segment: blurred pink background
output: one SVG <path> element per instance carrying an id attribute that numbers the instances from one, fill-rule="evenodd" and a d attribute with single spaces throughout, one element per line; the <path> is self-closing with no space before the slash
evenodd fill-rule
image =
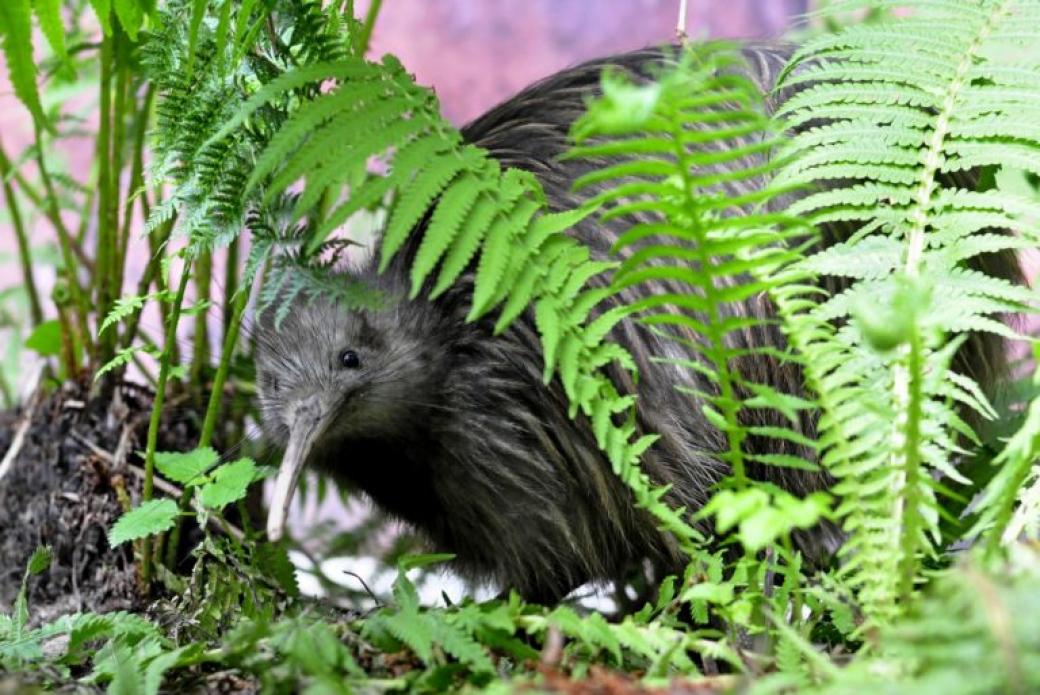
<path id="1" fill-rule="evenodd" d="M 490 0 L 385 0 L 373 36 L 372 51 L 375 56 L 390 52 L 398 56 L 423 84 L 435 87 L 447 116 L 460 125 L 537 79 L 584 60 L 674 40 L 679 0 L 529 0 L 521 5 Z M 689 0 L 686 31 L 691 38 L 762 38 L 779 36 L 808 8 L 808 0 Z"/>
<path id="2" fill-rule="evenodd" d="M 490 0 L 385 0 L 373 34 L 371 54 L 374 58 L 394 52 L 422 83 L 435 88 L 447 116 L 459 126 L 541 77 L 587 59 L 674 40 L 680 0 L 530 0 L 521 5 Z M 686 31 L 690 37 L 764 38 L 781 35 L 808 7 L 809 0 L 688 0 Z M 28 113 L 12 93 L 3 59 L 0 55 L 0 141 L 11 161 L 19 162 L 33 135 Z M 67 139 L 51 167 L 66 171 L 88 187 L 94 146 L 92 137 Z M 0 290 L 22 283 L 15 238 L 4 200 L 0 197 Z M 34 248 L 55 243 L 52 227 L 22 196 L 21 209 Z M 84 128 L 92 134 L 97 124 L 95 89 L 74 94 L 63 107 L 85 118 Z M 133 290 L 147 260 L 147 244 L 143 239 L 132 240 L 125 293 Z M 55 273 L 52 264 L 38 263 L 34 272 L 46 307 Z M 9 342 L 25 339 L 10 329 L 0 328 L 0 366 Z M 158 321 L 146 315 L 141 324 L 146 331 L 159 332 Z M 22 167 L 29 181 L 36 181 L 35 167 L 30 162 Z M 65 214 L 66 225 L 74 230 L 80 222 L 73 214 Z M 359 1 L 359 14 L 368 10 L 368 0 Z M 37 55 L 42 54 L 43 38 L 37 35 Z"/>

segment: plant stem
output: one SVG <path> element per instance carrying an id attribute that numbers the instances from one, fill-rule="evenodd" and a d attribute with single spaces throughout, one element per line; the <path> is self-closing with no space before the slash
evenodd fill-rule
<path id="1" fill-rule="evenodd" d="M 923 377 L 924 365 L 920 335 L 915 324 L 908 347 L 906 364 L 897 367 L 896 381 L 905 378 L 906 402 L 902 404 L 906 420 L 902 456 L 903 471 L 902 492 L 899 499 L 903 524 L 901 535 L 899 560 L 902 565 L 899 580 L 899 597 L 903 611 L 913 598 L 914 584 L 918 571 L 918 556 L 919 539 L 923 531 L 920 488 L 923 462 L 921 453 L 922 439 L 921 430 L 923 395 Z"/>
<path id="2" fill-rule="evenodd" d="M 113 243 L 110 249 L 110 260 L 108 280 L 108 296 L 112 304 L 121 295 L 125 258 L 125 245 L 120 232 L 120 221 L 121 173 L 123 168 L 127 105 L 134 102 L 130 91 L 130 78 L 128 72 L 126 54 L 129 42 L 123 40 L 121 31 L 113 28 L 113 60 L 116 73 L 115 104 L 112 116 L 113 121 L 112 152 L 110 172 L 111 179 L 109 189 L 110 195 L 107 213 Z M 111 339 L 113 347 L 118 341 L 115 333 Z M 127 205 L 132 204 L 132 188 Z M 129 232 L 129 220 L 127 220 L 125 231 Z"/>
<path id="3" fill-rule="evenodd" d="M 228 246 L 225 263 L 224 294 L 222 302 L 222 339 L 226 341 L 232 321 L 232 305 L 238 283 L 239 239 L 235 238 Z"/>
<path id="4" fill-rule="evenodd" d="M 42 307 L 33 272 L 31 251 L 17 199 L 10 181 L 11 164 L 1 144 L 0 145 L 0 177 L 3 181 L 3 187 L 5 198 L 17 239 L 23 276 L 30 306 L 31 325 L 35 327 L 41 323 L 43 319 Z"/>
<path id="5" fill-rule="evenodd" d="M 376 20 L 382 4 L 382 0 L 372 0 L 367 13 L 358 42 L 358 55 L 363 57 L 368 48 Z"/>
<path id="6" fill-rule="evenodd" d="M 44 215 L 52 223 L 59 234 L 65 234 L 70 240 L 71 250 L 80 263 L 89 273 L 93 273 L 95 267 L 93 261 L 87 257 L 82 247 L 82 242 L 85 235 L 87 221 L 85 217 L 89 215 L 95 191 L 92 187 L 88 192 L 86 204 L 80 213 L 81 224 L 74 238 L 70 235 L 60 215 L 55 221 L 44 197 L 28 182 L 20 171 L 15 170 L 12 175 L 20 190 L 40 213 Z M 93 178 L 92 172 L 88 180 Z"/>
<path id="7" fill-rule="evenodd" d="M 62 283 L 54 285 L 53 299 L 57 309 L 58 319 L 62 329 L 62 343 L 61 356 L 65 369 L 66 378 L 75 378 L 79 370 L 77 354 L 78 343 L 75 339 L 75 331 L 68 318 L 69 297 L 67 292 L 62 290 Z"/>
<path id="8" fill-rule="evenodd" d="M 203 377 L 203 371 L 209 364 L 209 334 L 207 322 L 208 312 L 200 309 L 195 315 L 192 362 L 190 376 L 191 391 L 196 403 L 201 404 L 202 395 L 204 390 Z M 201 303 L 209 298 L 212 282 L 212 272 L 213 262 L 211 253 L 204 253 L 196 262 L 195 282 L 197 299 Z"/>
<path id="9" fill-rule="evenodd" d="M 140 110 L 136 111 L 137 121 L 135 125 L 132 167 L 128 191 L 125 199 L 123 217 L 123 228 L 120 237 L 120 262 L 119 277 L 125 277 L 125 264 L 132 231 L 133 219 L 133 207 L 136 192 L 140 190 L 142 218 L 147 221 L 150 211 L 146 193 L 142 189 L 143 185 L 144 155 L 145 137 L 155 90 L 154 85 L 149 85 L 142 104 Z"/>
<path id="10" fill-rule="evenodd" d="M 115 35 L 114 31 L 111 36 L 103 36 L 100 57 L 100 89 L 99 93 L 100 115 L 97 150 L 99 163 L 98 176 L 98 254 L 97 272 L 94 279 L 97 314 L 100 321 L 108 314 L 112 300 L 108 278 L 113 271 L 111 267 L 113 258 L 112 249 L 116 242 L 110 214 L 112 194 L 111 188 L 113 177 L 111 169 L 116 165 L 112 158 L 112 69 Z M 105 364 L 113 356 L 117 330 L 109 330 L 99 337 L 97 364 Z"/>
<path id="11" fill-rule="evenodd" d="M 152 497 L 154 481 L 154 464 L 158 433 L 164 399 L 172 363 L 172 348 L 176 343 L 176 336 L 181 307 L 187 286 L 191 276 L 191 259 L 185 258 L 182 268 L 182 273 L 167 324 L 156 392 L 148 429 L 145 459 L 145 474 L 142 495 L 143 501 L 149 501 Z M 143 547 L 142 560 L 142 578 L 144 586 L 148 586 L 151 576 L 151 544 L 145 543 Z"/>
<path id="12" fill-rule="evenodd" d="M 240 291 L 235 296 L 231 312 L 231 318 L 227 331 L 225 332 L 221 358 L 215 375 L 198 446 L 200 449 L 210 446 L 215 429 L 217 416 L 223 402 L 223 386 L 226 381 L 233 353 L 236 346 L 240 326 L 249 297 L 249 291 Z M 175 565 L 177 549 L 179 545 L 182 525 L 179 519 L 171 533 L 166 552 L 166 564 L 171 567 Z M 182 513 L 186 511 L 190 498 L 187 490 L 179 500 L 178 506 Z M 229 537 L 234 537 L 229 533 Z"/>
<path id="13" fill-rule="evenodd" d="M 153 249 L 148 262 L 140 280 L 136 292 L 137 296 L 142 296 L 148 293 L 149 286 L 155 281 L 157 291 L 162 294 L 165 290 L 165 283 L 159 270 L 162 258 L 160 251 L 169 235 L 173 225 L 172 220 L 164 225 L 160 234 L 164 241 L 160 243 L 153 244 Z M 126 329 L 123 336 L 122 348 L 127 348 L 131 346 L 138 333 L 138 328 L 142 311 L 137 311 L 128 320 Z M 165 302 L 159 302 L 161 319 L 164 323 L 168 313 L 165 309 Z M 178 352 L 173 352 L 174 362 L 178 361 Z"/>
<path id="14" fill-rule="evenodd" d="M 14 396 L 10 385 L 2 373 L 0 373 L 0 395 L 3 398 L 4 408 L 11 409 L 15 407 Z"/>
<path id="15" fill-rule="evenodd" d="M 709 272 L 702 270 L 704 281 L 701 288 L 706 307 L 706 330 L 707 345 L 703 352 L 715 365 L 719 394 L 709 401 L 709 405 L 716 408 L 725 421 L 728 452 L 722 458 L 731 465 L 734 487 L 739 490 L 745 488 L 748 482 L 746 473 L 743 446 L 746 432 L 739 422 L 739 415 L 743 405 L 735 390 L 739 376 L 731 367 L 729 363 L 731 352 L 725 341 L 725 332 L 717 327 L 722 322 L 719 310 L 724 301 Z M 707 246 L 706 230 L 696 215 L 700 204 L 693 192 L 696 186 L 690 175 L 696 169 L 686 145 L 676 141 L 674 152 L 682 177 L 687 209 L 692 211 L 689 229 L 694 239 L 700 269 L 708 269 L 714 265 L 713 258 L 704 250 Z M 681 119 L 673 116 L 670 124 L 674 132 L 681 132 L 683 127 Z"/>
<path id="16" fill-rule="evenodd" d="M 155 287 L 158 292 L 163 293 L 168 291 L 167 279 L 162 272 L 155 272 L 159 265 L 164 250 L 172 234 L 177 219 L 176 214 L 160 227 L 158 233 L 148 234 L 150 257 L 157 265 L 153 268 Z M 165 302 L 160 302 L 158 306 L 162 324 L 164 325 L 168 319 L 169 309 Z M 172 359 L 175 363 L 179 361 L 179 348 L 176 343 L 170 347 Z M 162 202 L 157 199 L 156 204 Z"/>
<path id="17" fill-rule="evenodd" d="M 238 341 L 238 335 L 250 294 L 247 288 L 242 288 L 235 296 L 230 324 L 224 339 L 221 357 L 214 379 L 200 439 L 199 447 L 209 446 L 214 432 L 217 415 L 223 400 L 223 387 L 228 374 L 233 353 Z"/>
<path id="18" fill-rule="evenodd" d="M 89 311 L 87 299 L 79 283 L 73 253 L 73 242 L 61 218 L 57 196 L 43 154 L 43 132 L 37 127 L 36 134 L 36 162 L 44 185 L 47 216 L 58 233 L 59 241 L 70 298 L 75 311 L 76 324 L 82 344 L 89 354 L 93 344 L 87 318 Z"/>

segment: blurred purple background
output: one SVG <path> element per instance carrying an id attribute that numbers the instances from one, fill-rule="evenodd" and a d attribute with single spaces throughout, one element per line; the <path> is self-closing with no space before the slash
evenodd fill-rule
<path id="1" fill-rule="evenodd" d="M 392 52 L 426 85 L 435 87 L 447 116 L 461 125 L 533 81 L 581 61 L 614 53 L 672 41 L 675 37 L 679 0 L 527 0 L 517 12 L 517 4 L 488 0 L 385 0 L 373 36 L 372 51 L 374 56 Z M 808 9 L 809 0 L 688 0 L 686 33 L 692 38 L 762 38 L 779 36 Z"/>

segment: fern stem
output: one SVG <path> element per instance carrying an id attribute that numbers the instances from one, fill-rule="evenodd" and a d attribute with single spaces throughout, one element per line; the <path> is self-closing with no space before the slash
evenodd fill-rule
<path id="1" fill-rule="evenodd" d="M 5 199 L 17 240 L 25 287 L 29 301 L 31 325 L 35 327 L 43 321 L 43 311 L 33 271 L 31 250 L 16 195 L 10 182 L 11 165 L 1 143 L 0 146 L 0 180 L 2 180 Z"/>
<path id="2" fill-rule="evenodd" d="M 148 235 L 151 262 L 155 264 L 153 271 L 159 267 L 160 261 L 171 236 L 177 220 L 177 216 L 175 212 L 167 222 L 161 225 L 157 233 L 154 232 Z M 167 279 L 162 272 L 155 272 L 154 279 L 156 290 L 161 294 L 166 294 L 169 290 Z M 166 302 L 162 301 L 158 305 L 162 325 L 166 325 L 170 311 Z M 174 364 L 180 362 L 179 346 L 176 342 L 169 346 Z M 157 196 L 156 205 L 161 202 Z"/>
<path id="3" fill-rule="evenodd" d="M 46 197 L 38 191 L 24 176 L 20 170 L 14 169 L 11 175 L 16 184 L 18 189 L 40 213 L 52 223 L 59 234 L 65 234 L 70 240 L 70 246 L 72 253 L 84 269 L 89 273 L 93 273 L 95 266 L 93 262 L 86 254 L 82 248 L 82 244 L 88 224 L 88 216 L 94 194 L 94 188 L 90 188 L 84 205 L 81 209 L 79 215 L 81 223 L 74 237 L 70 234 L 61 217 L 54 220 Z"/>
<path id="4" fill-rule="evenodd" d="M 57 310 L 58 320 L 62 330 L 61 357 L 65 370 L 65 374 L 71 377 L 79 372 L 79 364 L 77 351 L 78 343 L 76 339 L 76 331 L 69 319 L 70 296 L 68 291 L 66 282 L 59 280 L 52 289 L 52 300 Z"/>
<path id="5" fill-rule="evenodd" d="M 239 239 L 235 238 L 228 246 L 225 259 L 224 293 L 222 301 L 222 339 L 226 341 L 233 320 L 232 311 L 232 306 L 239 281 Z"/>
<path id="6" fill-rule="evenodd" d="M 914 582 L 918 572 L 918 552 L 923 526 L 920 490 L 923 463 L 921 455 L 922 383 L 924 365 L 919 331 L 916 323 L 912 329 L 904 363 L 896 366 L 894 376 L 895 397 L 905 422 L 905 429 L 896 428 L 896 435 L 902 438 L 900 450 L 901 478 L 901 493 L 896 496 L 896 518 L 901 521 L 898 562 L 900 567 L 899 574 L 898 595 L 904 610 L 913 596 Z M 930 210 L 937 184 L 937 178 L 952 117 L 982 46 L 1000 20 L 1008 11 L 1012 0 L 1004 0 L 991 13 L 963 54 L 946 93 L 924 156 L 924 162 L 908 233 L 905 272 L 911 278 L 919 276 L 930 220 Z"/>
<path id="7" fill-rule="evenodd" d="M 897 496 L 897 511 L 896 518 L 902 520 L 899 560 L 900 567 L 898 594 L 902 608 L 908 605 L 913 595 L 914 583 L 918 573 L 918 553 L 921 535 L 924 531 L 920 489 L 922 482 L 921 432 L 923 393 L 922 385 L 924 365 L 920 336 L 915 325 L 907 350 L 906 364 L 897 371 L 896 378 L 905 380 L 905 388 L 896 388 L 901 392 L 905 392 L 906 398 L 900 409 L 906 424 L 901 433 L 903 439 L 902 454 L 902 494 Z"/>
<path id="8" fill-rule="evenodd" d="M 912 277 L 917 275 L 925 247 L 926 231 L 929 225 L 929 211 L 937 183 L 936 178 L 942 158 L 945 141 L 949 131 L 950 122 L 962 91 L 967 83 L 969 74 L 976 61 L 982 45 L 992 32 L 999 19 L 1008 12 L 1012 0 L 1005 0 L 992 13 L 962 57 L 936 120 L 936 125 L 924 156 L 924 166 L 918 186 L 916 200 L 912 215 L 912 225 L 908 233 L 908 248 L 905 266 L 907 273 Z"/>
<path id="9" fill-rule="evenodd" d="M 167 384 L 173 361 L 172 346 L 176 345 L 176 337 L 181 308 L 188 283 L 191 277 L 191 258 L 185 257 L 182 268 L 178 289 L 171 308 L 164 340 L 163 353 L 160 359 L 160 370 L 147 434 L 145 458 L 145 473 L 142 492 L 143 501 L 147 502 L 152 498 L 154 482 L 154 470 L 158 433 Z M 152 547 L 146 538 L 142 552 L 141 569 L 142 583 L 146 589 L 149 585 L 152 571 L 151 555 Z"/>
<path id="10" fill-rule="evenodd" d="M 705 249 L 709 246 L 704 226 L 698 216 L 701 211 L 698 202 L 693 193 L 695 183 L 690 175 L 693 166 L 685 145 L 679 138 L 675 138 L 673 150 L 682 182 L 686 208 L 691 214 L 689 229 L 695 237 L 695 249 L 700 267 L 700 274 L 705 280 L 700 287 L 706 301 L 707 315 L 705 323 L 709 346 L 704 352 L 714 363 L 718 380 L 719 395 L 713 404 L 720 409 L 727 425 L 726 430 L 727 443 L 729 451 L 726 457 L 732 469 L 732 478 L 737 489 L 747 486 L 742 446 L 745 435 L 738 421 L 738 416 L 741 406 L 734 389 L 735 376 L 729 365 L 729 351 L 724 342 L 724 333 L 717 329 L 720 319 L 718 308 L 722 301 L 715 285 L 713 275 L 707 270 L 713 266 L 713 260 Z M 668 114 L 670 132 L 681 133 L 684 128 L 684 120 L 672 111 Z"/>
<path id="11" fill-rule="evenodd" d="M 118 243 L 112 224 L 112 168 L 116 165 L 112 157 L 112 69 L 115 32 L 110 36 L 103 36 L 100 57 L 100 77 L 99 100 L 100 119 L 98 137 L 98 156 L 100 164 L 98 172 L 98 252 L 97 271 L 94 278 L 97 315 L 102 318 L 107 315 L 111 307 L 109 276 L 113 271 L 113 247 Z M 99 337 L 96 358 L 99 364 L 106 364 L 112 357 L 118 330 L 114 327 Z"/>
<path id="12" fill-rule="evenodd" d="M 123 38 L 121 30 L 113 30 L 113 36 L 118 38 L 113 47 L 113 66 L 116 78 L 115 91 L 115 99 L 112 116 L 112 162 L 109 207 L 107 211 L 113 242 L 110 252 L 112 256 L 108 281 L 109 285 L 108 296 L 112 304 L 121 295 L 125 258 L 124 250 L 126 246 L 121 233 L 120 217 L 121 197 L 121 175 L 124 163 L 124 146 L 126 137 L 127 109 L 128 103 L 136 106 L 131 93 L 131 81 L 124 56 L 128 49 L 128 42 Z M 117 342 L 117 335 L 113 334 L 110 340 L 113 348 Z M 132 187 L 127 195 L 128 205 L 132 203 Z M 129 219 L 126 223 L 128 232 L 129 226 Z"/>
<path id="13" fill-rule="evenodd" d="M 164 293 L 166 289 L 162 276 L 158 271 L 162 261 L 162 255 L 161 250 L 169 236 L 176 218 L 171 218 L 171 220 L 164 224 L 159 233 L 160 239 L 159 243 L 152 242 L 153 250 L 137 287 L 136 296 L 146 295 L 150 286 L 155 283 L 157 292 Z M 131 346 L 137 335 L 142 311 L 136 311 L 128 319 L 122 339 L 121 347 L 125 349 Z M 168 313 L 165 309 L 165 302 L 160 300 L 159 304 L 161 321 L 165 323 Z M 178 353 L 174 351 L 172 361 L 176 363 L 178 359 Z M 150 239 L 156 235 L 152 234 Z"/>
<path id="14" fill-rule="evenodd" d="M 364 56 L 368 48 L 375 23 L 381 8 L 382 0 L 371 0 L 362 30 L 358 40 L 358 56 Z"/>
<path id="15" fill-rule="evenodd" d="M 209 342 L 209 334 L 207 322 L 208 314 L 207 310 L 199 310 L 195 314 L 193 341 L 192 364 L 190 374 L 190 383 L 194 401 L 200 404 L 204 389 L 203 380 L 203 371 L 208 365 L 210 357 Z M 213 261 L 212 254 L 207 252 L 198 258 L 195 265 L 195 278 L 196 296 L 198 303 L 207 301 L 211 290 Z"/>

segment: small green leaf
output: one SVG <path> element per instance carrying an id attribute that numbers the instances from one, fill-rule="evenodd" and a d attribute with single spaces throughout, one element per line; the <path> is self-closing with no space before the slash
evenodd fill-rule
<path id="1" fill-rule="evenodd" d="M 115 357 L 114 357 L 95 372 L 94 379 L 95 382 L 99 381 L 103 375 L 112 370 L 127 364 L 131 361 L 134 355 L 140 353 L 148 354 L 158 359 L 161 353 L 154 345 L 149 344 L 147 345 L 135 345 L 118 351 Z"/>
<path id="2" fill-rule="evenodd" d="M 47 570 L 50 566 L 52 558 L 52 550 L 50 546 L 39 546 L 33 553 L 28 564 L 28 573 L 31 575 L 37 575 Z"/>
<path id="3" fill-rule="evenodd" d="M 634 84 L 623 76 L 615 72 L 604 72 L 601 82 L 603 96 L 591 104 L 586 114 L 574 124 L 573 135 L 579 144 L 589 137 L 596 135 L 610 135 L 627 134 L 642 130 L 654 112 L 662 95 L 662 84 L 655 82 L 643 85 Z"/>
<path id="4" fill-rule="evenodd" d="M 157 294 L 151 294 L 147 295 L 139 295 L 123 297 L 118 298 L 109 312 L 98 331 L 99 335 L 103 333 L 113 324 L 123 320 L 137 311 L 141 309 L 146 301 L 150 301 L 156 298 Z"/>
<path id="5" fill-rule="evenodd" d="M 62 328 L 59 320 L 51 320 L 40 324 L 33 330 L 24 345 L 44 357 L 60 355 L 62 346 Z"/>
<path id="6" fill-rule="evenodd" d="M 121 516 L 109 532 L 109 544 L 114 547 L 126 542 L 157 534 L 173 527 L 178 513 L 178 506 L 173 500 L 162 499 L 149 501 Z"/>
<path id="7" fill-rule="evenodd" d="M 218 463 L 220 457 L 212 448 L 208 447 L 188 452 L 155 452 L 155 465 L 165 478 L 180 484 L 186 485 L 205 473 Z"/>
<path id="8" fill-rule="evenodd" d="M 201 491 L 202 503 L 208 508 L 218 510 L 245 497 L 247 489 L 254 479 L 256 471 L 256 465 L 250 458 L 243 458 L 233 462 L 219 467 L 213 474 L 213 481 L 202 486 Z"/>

